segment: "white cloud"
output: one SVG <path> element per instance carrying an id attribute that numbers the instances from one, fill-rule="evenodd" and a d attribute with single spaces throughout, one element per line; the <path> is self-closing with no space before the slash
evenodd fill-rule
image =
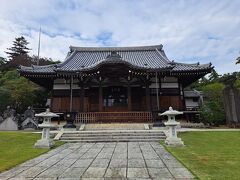
<path id="1" fill-rule="evenodd" d="M 239 56 L 240 46 L 240 1 L 236 0 L 230 1 L 220 1 L 216 0 L 208 1 L 200 1 L 194 0 L 190 1 L 180 0 L 158 1 L 160 0 L 134 0 L 130 1 L 124 0 L 117 1 L 105 0 L 36 0 L 32 1 L 28 0 L 17 0 L 13 1 L 1 0 L 0 3 L 1 8 L 0 15 L 0 56 L 6 56 L 4 50 L 11 45 L 14 38 L 22 34 L 26 35 L 32 49 L 32 53 L 37 54 L 38 35 L 38 31 L 40 24 L 43 30 L 41 48 L 41 56 L 62 60 L 65 58 L 69 45 L 82 46 L 101 46 L 105 45 L 124 46 L 163 44 L 167 55 L 171 59 L 190 63 L 195 62 L 206 63 L 211 61 L 216 68 L 220 73 L 224 73 L 239 70 L 239 66 L 235 65 L 235 58 Z M 106 39 L 106 43 L 99 41 L 98 36 L 105 33 L 111 34 L 110 39 Z"/>

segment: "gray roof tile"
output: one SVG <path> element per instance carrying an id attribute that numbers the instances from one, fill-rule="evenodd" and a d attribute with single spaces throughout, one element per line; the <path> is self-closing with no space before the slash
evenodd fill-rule
<path id="1" fill-rule="evenodd" d="M 155 46 L 150 46 L 128 47 L 70 47 L 70 51 L 67 56 L 64 62 L 56 65 L 40 66 L 25 67 L 21 66 L 19 70 L 20 72 L 39 73 L 55 73 L 59 71 L 87 71 L 108 63 L 115 64 L 123 63 L 133 68 L 140 69 L 171 69 L 172 72 L 208 70 L 212 68 L 210 64 L 201 65 L 197 64 L 190 64 L 178 63 L 170 61 L 165 54 L 162 48 L 162 45 L 157 45 Z"/>

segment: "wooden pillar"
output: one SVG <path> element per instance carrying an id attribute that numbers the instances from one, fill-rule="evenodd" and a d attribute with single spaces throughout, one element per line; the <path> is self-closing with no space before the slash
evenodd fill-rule
<path id="1" fill-rule="evenodd" d="M 150 99 L 150 93 L 149 84 L 147 80 L 146 85 L 146 110 L 149 111 L 151 110 Z"/>
<path id="2" fill-rule="evenodd" d="M 159 85 L 159 110 L 161 110 L 162 109 L 161 104 L 161 96 L 162 92 L 161 83 L 161 76 L 158 77 Z"/>
<path id="3" fill-rule="evenodd" d="M 185 102 L 184 93 L 184 89 L 180 80 L 179 79 L 178 77 L 178 82 L 179 96 L 179 100 L 180 98 L 178 105 L 179 103 L 179 110 L 186 110 Z"/>
<path id="4" fill-rule="evenodd" d="M 180 83 L 182 96 L 182 102 L 183 102 L 182 106 L 182 110 L 186 110 L 185 96 L 184 89 L 182 85 L 182 83 Z"/>
<path id="5" fill-rule="evenodd" d="M 158 78 L 157 73 L 156 71 L 155 77 L 155 81 L 156 85 L 155 83 L 156 87 L 156 93 L 157 107 L 158 112 L 160 108 L 159 107 L 159 92 L 158 87 L 159 89 L 158 84 Z"/>
<path id="6" fill-rule="evenodd" d="M 128 93 L 128 111 L 131 111 L 132 109 L 132 100 L 131 91 L 131 87 L 129 83 L 128 85 L 128 89 L 127 87 Z"/>
<path id="7" fill-rule="evenodd" d="M 72 112 L 73 96 L 72 87 L 73 81 L 73 77 L 71 74 L 70 81 L 70 100 L 69 111 Z"/>
<path id="8" fill-rule="evenodd" d="M 85 93 L 84 84 L 82 81 L 80 87 L 81 87 L 80 94 L 80 111 L 83 112 L 84 112 L 84 101 Z"/>
<path id="9" fill-rule="evenodd" d="M 99 112 L 102 112 L 103 110 L 103 99 L 102 86 L 101 78 L 100 76 L 99 87 Z"/>

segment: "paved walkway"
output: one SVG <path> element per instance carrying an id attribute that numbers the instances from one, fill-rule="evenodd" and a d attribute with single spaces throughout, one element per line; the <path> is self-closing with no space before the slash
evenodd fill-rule
<path id="1" fill-rule="evenodd" d="M 136 142 L 123 143 L 119 142 L 120 143 L 68 143 L 36 158 L 28 161 L 10 170 L 0 174 L 0 180 L 11 179 L 11 180 L 32 179 L 39 179 L 52 180 L 59 179 L 68 180 L 91 179 L 190 179 L 194 176 L 185 168 L 171 155 L 160 145 L 158 143 Z"/>

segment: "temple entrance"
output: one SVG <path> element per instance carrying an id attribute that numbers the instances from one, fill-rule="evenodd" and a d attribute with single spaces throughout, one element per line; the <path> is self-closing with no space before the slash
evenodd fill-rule
<path id="1" fill-rule="evenodd" d="M 128 98 L 127 89 L 126 87 L 118 86 L 110 86 L 108 87 L 103 87 L 103 108 L 105 112 L 126 111 L 127 111 L 128 107 Z"/>

